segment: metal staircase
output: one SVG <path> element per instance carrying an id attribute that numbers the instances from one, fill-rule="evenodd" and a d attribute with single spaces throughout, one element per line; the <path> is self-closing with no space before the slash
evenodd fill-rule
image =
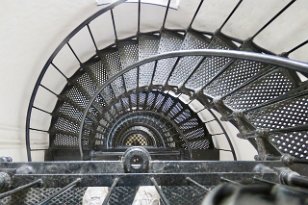
<path id="1" fill-rule="evenodd" d="M 43 186 L 52 189 L 54 193 L 42 198 L 53 204 L 62 203 L 72 199 L 61 198 L 61 194 L 67 190 L 65 185 L 85 187 L 90 186 L 111 186 L 110 191 L 103 204 L 131 204 L 140 185 L 154 185 L 159 193 L 163 204 L 200 204 L 207 192 L 222 181 L 231 183 L 217 188 L 206 199 L 208 204 L 228 204 L 214 200 L 221 192 L 228 193 L 225 197 L 242 193 L 235 203 L 240 203 L 245 193 L 255 190 L 256 196 L 282 194 L 290 198 L 291 188 L 281 188 L 279 183 L 293 185 L 307 188 L 307 168 L 308 152 L 307 123 L 308 119 L 307 106 L 308 87 L 305 78 L 308 72 L 308 64 L 288 59 L 288 55 L 308 43 L 304 42 L 278 56 L 257 45 L 253 40 L 297 1 L 290 1 L 275 15 L 254 34 L 244 41 L 227 35 L 221 31 L 244 1 L 240 0 L 216 32 L 211 33 L 195 29 L 193 25 L 207 1 L 200 0 L 189 25 L 185 30 L 174 30 L 166 28 L 171 0 L 168 1 L 160 31 L 142 32 L 140 28 L 142 2 L 134 4 L 138 9 L 137 34 L 120 40 L 113 11 L 125 1 L 121 0 L 104 8 L 86 20 L 71 33 L 57 48 L 44 67 L 35 86 L 29 105 L 26 128 L 28 159 L 32 160 L 32 152 L 45 150 L 45 161 L 92 160 L 100 160 L 96 162 L 47 162 L 40 164 L 28 164 L 34 171 L 28 169 L 19 171 L 21 164 L 1 163 L 0 170 L 18 169 L 15 179 L 15 188 L 25 179 L 29 180 L 40 179 L 45 182 Z M 256 161 L 246 162 L 219 162 L 221 151 L 228 152 L 236 161 L 238 156 L 224 122 L 228 122 L 238 130 L 238 137 L 249 141 L 257 150 Z M 91 28 L 91 22 L 104 14 L 110 15 L 115 41 L 109 46 L 99 49 Z M 82 30 L 87 30 L 96 52 L 89 60 L 83 62 L 69 41 Z M 72 76 L 68 76 L 54 63 L 54 59 L 66 45 L 81 66 Z M 45 75 L 49 69 L 55 69 L 67 82 L 59 94 L 42 83 Z M 35 103 L 39 90 L 45 90 L 56 97 L 57 102 L 52 111 L 45 110 Z M 31 123 L 33 109 L 51 117 L 49 129 L 33 127 Z M 31 137 L 32 133 L 48 133 L 49 145 L 48 149 L 32 148 Z M 36 191 L 46 192 L 41 188 L 32 188 L 22 197 L 12 197 L 19 200 L 29 199 L 26 204 L 34 204 L 30 194 L 37 196 Z M 86 188 L 73 188 L 82 192 L 74 192 L 67 194 L 76 196 L 76 200 L 69 203 L 78 204 Z M 225 140 L 229 148 L 225 150 L 215 145 L 216 140 Z M 252 184 L 271 184 L 271 188 L 256 188 Z M 277 193 L 270 192 L 275 186 L 279 187 Z M 296 197 L 301 199 L 308 194 L 302 190 L 305 195 Z M 122 192 L 127 194 L 120 200 Z M 189 196 L 195 196 L 193 203 Z M 47 185 L 52 179 L 56 182 Z M 298 172 L 301 176 L 290 170 Z"/>

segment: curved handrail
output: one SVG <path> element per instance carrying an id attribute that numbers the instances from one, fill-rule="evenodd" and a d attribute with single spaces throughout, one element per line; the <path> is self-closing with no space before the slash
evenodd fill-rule
<path id="1" fill-rule="evenodd" d="M 54 66 L 53 61 L 63 47 L 67 44 L 68 45 L 79 62 L 82 66 L 82 64 L 72 49 L 69 44 L 70 39 L 78 33 L 82 29 L 87 26 L 91 35 L 95 47 L 97 52 L 98 49 L 94 40 L 89 26 L 92 21 L 99 16 L 104 13 L 108 11 L 112 11 L 113 8 L 126 1 L 127 0 L 118 0 L 112 4 L 108 6 L 103 8 L 95 13 L 85 20 L 68 35 L 60 44 L 55 50 L 49 58 L 40 73 L 36 83 L 33 90 L 30 100 L 27 112 L 26 125 L 26 145 L 27 149 L 28 161 L 31 161 L 30 133 L 30 129 L 37 130 L 30 128 L 30 122 L 33 108 L 37 93 L 40 86 L 45 87 L 41 83 L 44 76 L 50 65 L 53 65 L 63 76 L 67 78 L 61 71 Z M 291 63 L 286 60 L 278 60 L 274 58 L 267 58 L 266 62 L 269 61 L 276 65 L 283 66 L 287 65 L 291 68 L 303 72 L 307 72 L 307 69 L 304 63 L 294 61 Z M 259 46 L 253 42 L 254 37 L 255 37 L 268 26 L 295 2 L 295 0 L 293 0 L 287 4 L 274 16 L 250 38 L 245 40 L 258 48 Z M 226 37 L 231 40 L 232 39 L 238 42 L 243 43 L 243 41 L 234 37 L 229 36 L 222 32 L 223 27 L 229 20 L 239 7 L 243 0 L 240 0 L 236 5 L 232 11 L 227 17 L 224 22 L 215 33 L 203 31 L 208 34 L 212 35 L 216 33 L 220 34 Z M 167 7 L 164 17 L 162 28 L 165 28 L 165 25 L 169 9 L 173 9 L 170 5 L 171 0 L 166 1 L 168 2 L 166 6 L 158 5 L 154 3 L 145 3 L 139 0 L 138 11 L 139 15 L 138 24 L 138 35 L 140 32 L 140 4 L 147 4 L 165 7 Z M 192 18 L 189 27 L 185 30 L 193 29 L 192 25 L 203 3 L 203 0 L 200 0 L 197 10 Z M 306 44 L 308 41 L 305 41 L 287 52 L 284 53 L 284 56 L 288 56 L 292 52 L 297 49 Z M 221 53 L 216 55 L 226 55 L 220 57 L 229 57 L 230 54 L 236 56 L 238 51 L 235 51 L 235 53 Z M 269 52 L 264 47 L 260 51 Z M 35 108 L 49 114 L 51 113 L 41 109 Z M 247 56 L 247 58 L 254 57 L 251 55 Z M 241 59 L 245 59 L 245 55 L 243 55 Z M 254 56 L 257 60 L 260 56 Z M 48 132 L 49 131 L 39 130 L 38 131 Z M 116 41 L 117 39 L 117 35 L 115 30 Z M 126 2 L 129 3 L 137 3 L 135 2 Z M 180 56 L 184 56 L 179 53 L 178 54 Z M 212 55 L 214 56 L 217 54 L 213 53 Z M 113 22 L 115 28 L 115 23 Z M 147 59 L 151 60 L 152 58 Z M 50 92 L 55 93 L 49 90 Z"/>
<path id="2" fill-rule="evenodd" d="M 117 0 L 117 1 L 113 3 L 108 6 L 103 8 L 92 15 L 85 20 L 71 32 L 69 33 L 65 39 L 61 42 L 48 59 L 40 73 L 33 90 L 30 100 L 27 112 L 26 125 L 26 141 L 27 151 L 28 161 L 32 161 L 31 156 L 31 150 L 29 149 L 30 145 L 30 140 L 29 135 L 30 135 L 29 131 L 30 125 L 30 120 L 32 112 L 32 110 L 34 102 L 39 86 L 40 85 L 45 74 L 49 67 L 52 63 L 54 59 L 65 45 L 82 29 L 88 25 L 92 21 L 99 16 L 114 8 L 120 4 L 126 1 L 127 0 Z"/>
<path id="3" fill-rule="evenodd" d="M 178 57 L 191 56 L 201 56 L 206 57 L 210 56 L 219 57 L 223 57 L 236 59 L 247 60 L 255 61 L 263 63 L 270 64 L 274 66 L 279 66 L 289 68 L 301 72 L 308 73 L 308 64 L 298 61 L 292 60 L 282 57 L 269 55 L 267 54 L 262 54 L 243 51 L 226 50 L 212 49 L 199 49 L 195 50 L 176 51 L 160 54 L 140 61 L 134 64 L 129 66 L 125 69 L 122 70 L 106 81 L 95 93 L 89 102 L 87 106 L 84 111 L 79 130 L 79 135 L 78 140 L 81 158 L 83 158 L 82 141 L 82 133 L 85 120 L 88 112 L 92 104 L 98 95 L 108 86 L 115 80 L 120 76 L 135 68 L 136 68 L 148 63 L 153 62 L 160 60 Z"/>

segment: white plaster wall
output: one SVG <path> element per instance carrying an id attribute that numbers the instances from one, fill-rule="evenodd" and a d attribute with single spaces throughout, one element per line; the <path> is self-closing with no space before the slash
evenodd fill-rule
<path id="1" fill-rule="evenodd" d="M 27 107 L 35 83 L 40 71 L 50 55 L 63 39 L 81 22 L 100 8 L 94 0 L 29 0 L 25 1 L 11 0 L 2 0 L 0 8 L 0 107 L 0 155 L 11 155 L 16 162 L 26 160 L 26 155 L 24 141 L 24 131 Z M 291 11 L 284 15 L 282 20 L 276 22 L 273 29 L 267 29 L 260 37 L 256 39 L 259 44 L 279 53 L 288 49 L 308 36 L 307 26 L 308 22 L 308 0 L 299 0 Z M 262 4 L 252 0 L 246 0 L 240 10 L 242 12 L 234 15 L 223 30 L 227 34 L 244 39 L 257 29 L 257 25 L 261 25 L 285 4 L 290 0 L 262 0 Z M 193 26 L 193 27 L 205 31 L 215 31 L 232 9 L 238 0 L 206 0 Z M 199 0 L 182 0 L 177 11 L 171 10 L 166 27 L 183 29 L 189 24 L 189 20 L 198 4 Z M 136 29 L 136 6 L 129 4 L 119 7 L 115 12 L 115 18 L 118 22 L 119 36 L 123 38 L 134 33 Z M 143 14 L 141 25 L 143 31 L 159 30 L 164 12 L 164 8 L 142 5 Z M 105 14 L 107 20 L 97 19 L 92 23 L 94 36 L 98 39 L 98 45 L 100 49 L 113 41 L 109 14 Z M 81 33 L 78 39 L 72 39 L 73 48 L 77 48 L 78 54 L 83 61 L 92 55 L 93 48 L 88 48 L 89 37 Z M 68 75 L 72 75 L 79 65 L 69 52 L 64 50 L 56 60 L 63 68 Z M 47 85 L 53 86 L 59 92 L 65 83 L 54 76 L 59 74 L 51 73 L 49 78 L 44 81 Z M 51 107 L 55 103 L 55 99 L 45 93 L 41 93 L 44 97 L 41 101 L 42 106 Z M 307 54 L 308 45 L 292 55 L 294 59 L 307 60 Z M 47 137 L 40 134 L 35 137 L 35 147 L 48 146 Z M 39 116 L 33 120 L 43 126 L 48 126 L 48 118 L 43 119 Z M 42 159 L 40 152 L 34 159 Z M 283 29 L 289 25 L 291 30 Z M 294 36 L 295 40 L 290 41 Z M 292 36 L 293 32 L 297 35 Z"/>
<path id="2" fill-rule="evenodd" d="M 13 157 L 15 161 L 21 161 L 26 160 L 26 155 L 24 141 L 24 131 L 27 108 L 31 93 L 39 73 L 41 69 L 53 51 L 69 32 L 75 28 L 81 21 L 95 12 L 98 8 L 95 2 L 90 0 L 43 0 L 45 1 L 37 0 L 22 1 L 14 0 L 2 0 L 0 8 L 0 100 L 0 156 L 9 155 Z M 41 141 L 45 142 L 46 138 Z"/>

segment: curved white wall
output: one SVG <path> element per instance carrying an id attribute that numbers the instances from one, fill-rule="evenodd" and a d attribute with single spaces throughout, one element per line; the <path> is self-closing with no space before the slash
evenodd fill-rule
<path id="1" fill-rule="evenodd" d="M 24 131 L 27 108 L 31 93 L 40 71 L 50 55 L 53 51 L 69 32 L 75 28 L 79 23 L 99 9 L 94 1 L 84 0 L 46 0 L 42 1 L 38 0 L 21 1 L 15 0 L 5 0 L 1 1 L 0 12 L 0 74 L 1 78 L 0 85 L 0 156 L 9 155 L 13 157 L 15 161 L 21 161 L 26 160 L 25 144 L 24 140 L 25 136 Z"/>
<path id="2" fill-rule="evenodd" d="M 11 0 L 2 0 L 0 8 L 0 94 L 1 98 L 0 111 L 0 156 L 7 155 L 12 156 L 16 162 L 26 160 L 24 136 L 24 131 L 27 108 L 31 93 L 37 78 L 43 66 L 53 51 L 65 37 L 71 31 L 81 22 L 100 8 L 96 6 L 96 2 L 91 0 L 29 0 L 25 1 Z M 289 49 L 297 43 L 303 41 L 308 35 L 307 23 L 308 15 L 308 1 L 299 0 L 289 12 L 283 16 L 282 20 L 277 21 L 272 29 L 266 29 L 255 41 L 278 53 Z M 257 29 L 256 25 L 261 25 L 276 12 L 290 1 L 288 0 L 261 0 L 257 3 L 253 0 L 245 0 L 243 6 L 239 11 L 226 25 L 223 31 L 228 34 L 237 36 L 244 39 Z M 216 30 L 235 5 L 238 0 L 206 0 L 193 27 L 207 31 L 212 31 Z M 115 18 L 118 23 L 119 38 L 124 38 L 136 32 L 136 4 L 125 4 L 115 10 Z M 167 28 L 184 28 L 189 24 L 189 20 L 200 0 L 182 0 L 177 11 L 171 10 L 167 24 Z M 163 7 L 155 7 L 148 5 L 142 5 L 142 31 L 150 31 L 159 29 L 163 18 L 164 11 Z M 94 35 L 97 38 L 99 49 L 113 42 L 114 39 L 110 21 L 99 18 L 92 23 Z M 78 54 L 83 61 L 93 54 L 93 47 L 88 49 L 89 36 L 81 33 L 78 38 L 72 40 L 72 46 L 78 50 Z M 70 53 L 63 52 L 56 60 L 69 76 L 79 65 Z M 307 60 L 308 45 L 291 55 L 294 59 Z M 55 86 L 56 90 L 60 91 L 64 85 L 64 82 L 54 82 L 55 78 L 45 79 L 45 83 Z M 38 135 L 35 142 L 38 147 L 47 146 L 47 137 L 43 135 Z M 55 99 L 43 93 L 45 106 L 55 103 Z M 45 123 L 47 127 L 49 118 L 44 122 L 38 119 L 36 123 Z M 36 159 L 42 159 L 40 153 Z M 51 77 L 59 74 L 51 73 Z M 286 27 L 291 29 L 284 29 Z"/>

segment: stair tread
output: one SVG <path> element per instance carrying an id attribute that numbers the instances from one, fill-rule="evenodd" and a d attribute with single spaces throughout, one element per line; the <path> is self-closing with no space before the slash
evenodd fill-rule
<path id="1" fill-rule="evenodd" d="M 308 94 L 303 96 L 289 99 L 271 104 L 264 107 L 261 107 L 247 113 L 246 117 L 255 127 L 259 128 L 278 129 L 308 124 L 308 114 L 306 108 L 308 101 Z M 292 95 L 292 90 L 285 94 L 288 95 Z"/>
<path id="2" fill-rule="evenodd" d="M 78 147 L 78 137 L 75 135 L 61 134 L 63 133 L 59 132 L 53 136 L 53 141 L 52 139 L 50 149 L 61 149 L 69 147 L 70 148 Z"/>
<path id="3" fill-rule="evenodd" d="M 180 50 L 200 49 L 204 49 L 208 47 L 210 43 L 211 40 L 207 37 L 200 33 L 193 31 L 188 31 L 186 34 L 181 46 Z"/>
<path id="4" fill-rule="evenodd" d="M 272 135 L 270 136 L 268 140 L 278 149 L 283 153 L 287 153 L 297 158 L 304 159 L 308 160 L 307 142 L 307 140 L 305 145 L 305 139 L 307 139 L 308 133 L 307 131 L 303 131 L 299 132 L 292 132 L 292 134 L 288 133 L 283 133 Z"/>
<path id="5" fill-rule="evenodd" d="M 170 79 L 168 83 L 169 85 L 181 87 L 185 82 L 185 87 L 192 90 L 196 90 L 200 89 L 216 74 L 226 65 L 232 60 L 230 58 L 218 57 L 206 57 L 202 63 L 201 61 L 203 57 L 193 56 L 191 57 L 185 57 L 181 59 Z M 221 37 L 216 35 L 212 37 L 211 41 L 205 37 L 201 34 L 196 32 L 189 32 L 182 45 L 182 49 L 200 49 L 204 48 L 215 49 L 222 49 L 224 50 L 237 49 L 237 47 L 231 43 L 225 40 Z M 194 68 L 196 69 L 194 72 Z"/>
<path id="6" fill-rule="evenodd" d="M 175 51 L 180 49 L 183 41 L 185 37 L 181 35 L 176 32 L 168 31 L 169 30 L 164 30 L 161 34 L 159 47 L 158 52 L 158 53 L 162 53 L 166 52 Z M 158 61 L 155 74 L 153 80 L 153 84 L 155 85 L 159 85 L 163 84 L 167 80 L 170 73 L 176 61 L 176 58 L 172 58 L 170 59 L 166 59 Z"/>
<path id="7" fill-rule="evenodd" d="M 160 37 L 156 35 L 152 34 L 141 34 L 139 37 L 139 60 L 142 60 L 158 54 L 159 45 L 160 41 Z M 155 63 L 153 62 L 151 63 L 145 64 L 141 66 L 140 65 L 139 86 L 142 87 L 148 86 L 151 84 L 151 80 L 153 75 Z"/>
<path id="8" fill-rule="evenodd" d="M 61 131 L 62 133 L 66 133 L 70 135 L 78 135 L 79 131 L 79 129 L 80 125 L 77 124 L 61 117 L 58 117 L 55 121 L 53 125 L 50 130 L 50 133 L 57 133 Z"/>
<path id="9" fill-rule="evenodd" d="M 84 65 L 86 67 L 85 72 L 87 72 L 92 81 L 95 83 L 95 87 L 97 88 L 101 86 L 108 78 L 105 68 L 101 59 L 97 56 L 96 56 L 93 58 Z"/>
<path id="10" fill-rule="evenodd" d="M 89 73 L 84 73 L 76 79 L 71 82 L 71 84 L 77 88 L 83 95 L 89 99 L 95 94 L 96 89 L 95 82 L 93 82 L 88 74 Z"/>
<path id="11" fill-rule="evenodd" d="M 278 69 L 262 77 L 241 89 L 237 91 L 233 94 L 227 97 L 223 102 L 232 109 L 237 110 L 243 110 L 251 108 L 259 105 L 286 93 L 295 88 L 295 86 L 290 78 L 284 74 L 282 70 Z"/>
<path id="12" fill-rule="evenodd" d="M 52 115 L 56 116 L 57 113 L 60 113 L 76 119 L 77 120 L 81 120 L 83 113 L 81 112 L 77 109 L 71 104 L 67 102 L 63 102 L 63 103 L 60 104 L 62 105 L 57 106 L 53 112 L 54 114 Z"/>
<path id="13" fill-rule="evenodd" d="M 139 61 L 157 54 L 158 53 L 160 38 L 159 36 L 152 34 L 141 34 L 138 36 L 139 44 Z"/>
<path id="14" fill-rule="evenodd" d="M 120 58 L 119 52 L 117 48 L 115 47 L 110 47 L 99 52 L 99 55 L 106 70 L 107 75 L 109 78 L 113 76 L 117 73 L 122 70 Z"/>
<path id="15" fill-rule="evenodd" d="M 73 86 L 74 87 L 72 87 L 64 92 L 64 93 L 60 95 L 60 99 L 63 101 L 66 101 L 73 105 L 75 108 L 81 111 L 83 111 L 86 107 L 87 103 L 88 105 L 89 100 L 78 88 Z"/>
<path id="16" fill-rule="evenodd" d="M 233 59 L 222 57 L 207 57 L 201 64 L 199 67 L 192 75 L 185 85 L 186 88 L 193 90 L 198 90 L 205 86 L 207 82 L 208 82 L 222 69 Z M 236 49 L 236 46 L 231 44 L 228 42 L 224 41 L 221 37 L 217 36 L 213 36 L 208 46 L 209 49 L 218 49 L 225 50 Z"/>
<path id="17" fill-rule="evenodd" d="M 259 73 L 261 70 L 267 67 L 267 65 L 258 62 L 246 60 L 235 60 L 222 74 L 204 89 L 203 93 L 214 97 L 224 95 L 231 91 L 243 83 Z"/>
<path id="18" fill-rule="evenodd" d="M 203 57 L 199 56 L 191 56 L 187 57 L 183 57 L 179 62 L 171 76 L 168 82 L 169 85 L 176 86 L 181 86 L 187 79 L 193 71 L 195 67 L 199 64 Z M 200 49 L 204 49 L 208 47 L 210 43 L 210 39 L 204 36 L 200 33 L 189 31 L 186 35 L 184 40 L 181 46 L 181 50 Z"/>
<path id="19" fill-rule="evenodd" d="M 129 39 L 127 40 L 122 40 L 118 42 L 119 58 L 120 56 L 121 68 L 122 70 L 133 64 L 137 62 L 139 57 L 138 55 L 139 50 L 138 46 L 138 42 L 137 40 Z"/>
<path id="20" fill-rule="evenodd" d="M 166 30 L 163 30 L 161 34 L 159 46 L 158 51 L 158 53 L 162 53 L 166 52 L 175 51 L 180 49 L 183 41 L 185 37 L 175 32 L 170 31 Z"/>
<path id="21" fill-rule="evenodd" d="M 122 70 L 122 68 L 123 68 L 121 64 L 120 51 L 115 47 L 110 47 L 106 49 L 105 48 L 102 52 L 101 50 L 99 54 L 102 60 L 104 67 L 105 67 L 108 78 L 110 78 L 112 77 Z M 113 81 L 111 85 L 114 93 L 117 96 L 125 92 L 124 88 L 125 88 L 124 82 L 122 78 L 120 77 L 118 77 L 115 81 Z"/>

